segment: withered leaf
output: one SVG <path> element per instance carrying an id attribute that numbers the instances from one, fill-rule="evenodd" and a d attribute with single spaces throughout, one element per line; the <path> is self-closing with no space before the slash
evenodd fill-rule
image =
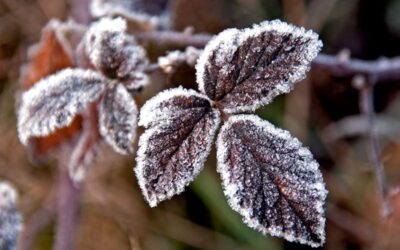
<path id="1" fill-rule="evenodd" d="M 126 34 L 126 22 L 121 18 L 112 19 L 108 18 L 103 18 L 98 22 L 93 24 L 86 34 L 84 41 L 84 47 L 89 58 L 94 67 L 101 71 L 108 77 L 113 79 L 117 79 L 125 84 L 130 89 L 137 89 L 147 84 L 148 82 L 148 76 L 144 72 L 149 62 L 145 50 L 139 45 L 138 45 L 133 37 Z"/>
<path id="2" fill-rule="evenodd" d="M 40 41 L 29 48 L 29 63 L 23 66 L 21 72 L 21 80 L 22 90 L 26 91 L 39 81 L 39 80 L 56 72 L 62 69 L 74 66 L 71 49 L 67 40 L 64 27 L 69 25 L 53 19 L 43 28 Z M 29 147 L 32 159 L 39 159 L 55 148 L 63 142 L 70 139 L 80 131 L 82 120 L 80 116 L 77 116 L 69 126 L 58 130 L 46 137 L 37 138 L 30 140 Z"/>
<path id="3" fill-rule="evenodd" d="M 217 149 L 218 171 L 221 175 L 225 194 L 228 199 L 230 206 L 242 216 L 245 223 L 263 233 L 282 237 L 289 241 L 295 241 L 315 247 L 321 246 L 325 240 L 323 205 L 327 194 L 319 166 L 308 149 L 302 146 L 300 142 L 286 131 L 275 127 L 271 124 L 254 115 L 240 115 L 231 117 L 221 129 L 217 143 Z"/>
<path id="4" fill-rule="evenodd" d="M 309 69 L 310 63 L 316 56 L 322 45 L 316 33 L 276 20 L 265 22 L 243 30 L 229 29 L 222 32 L 218 35 L 207 45 L 196 66 L 199 89 L 211 99 L 218 102 L 225 113 L 233 113 L 253 111 L 263 105 L 270 103 L 273 98 L 280 94 L 289 92 L 293 87 L 294 83 L 302 80 Z"/>
<path id="5" fill-rule="evenodd" d="M 219 112 L 211 107 L 210 101 L 204 96 L 192 90 L 186 90 L 182 88 L 177 88 L 164 91 L 148 101 L 143 107 L 140 114 L 139 125 L 146 127 L 144 134 L 140 137 L 137 161 L 137 166 L 135 170 L 142 191 L 150 206 L 154 207 L 160 202 L 182 192 L 187 185 L 194 179 L 202 168 L 207 157 L 211 149 L 212 142 L 216 131 L 220 123 Z"/>
<path id="6" fill-rule="evenodd" d="M 132 145 L 134 141 L 136 133 L 138 109 L 135 102 L 129 93 L 123 85 L 117 84 L 114 88 L 107 90 L 106 94 L 103 99 L 100 105 L 99 116 L 99 120 L 100 132 L 107 143 L 111 145 L 116 152 L 123 154 L 133 153 Z"/>
<path id="7" fill-rule="evenodd" d="M 65 40 L 60 30 L 61 23 L 56 20 L 52 20 L 43 28 L 40 42 L 31 47 L 30 50 L 29 57 L 30 63 L 24 66 L 22 72 L 22 88 L 26 90 L 33 86 L 39 80 L 64 68 L 71 67 L 73 66 L 72 55 L 71 55 Z"/>
<path id="8" fill-rule="evenodd" d="M 26 145 L 30 137 L 41 137 L 49 135 L 58 129 L 68 126 L 79 113 L 86 108 L 88 104 L 97 100 L 104 91 L 106 87 L 106 79 L 99 74 L 91 70 L 73 69 L 65 69 L 40 81 L 27 91 L 23 93 L 20 106 L 18 112 L 18 129 L 20 141 Z"/>

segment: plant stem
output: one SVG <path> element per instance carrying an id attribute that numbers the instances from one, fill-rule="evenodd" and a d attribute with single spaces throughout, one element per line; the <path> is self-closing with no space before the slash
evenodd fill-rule
<path id="1" fill-rule="evenodd" d="M 370 76 L 367 80 L 363 77 L 362 77 L 356 87 L 358 87 L 360 95 L 360 109 L 363 114 L 366 118 L 368 122 L 368 132 L 369 148 L 374 167 L 375 177 L 376 179 L 378 192 L 382 203 L 381 207 L 383 216 L 386 217 L 390 216 L 391 212 L 391 207 L 389 202 L 387 199 L 386 185 L 384 167 L 380 159 L 381 152 L 374 124 L 375 122 L 375 115 L 373 97 L 374 84 L 376 83 L 374 76 Z"/>
<path id="2" fill-rule="evenodd" d="M 57 225 L 54 249 L 57 250 L 69 250 L 74 249 L 75 235 L 75 231 L 76 225 L 78 221 L 78 204 L 79 190 L 74 184 L 70 177 L 69 172 L 69 165 L 70 161 L 67 157 L 71 154 L 65 154 L 66 157 L 61 157 L 59 162 L 58 197 L 58 202 L 57 206 L 58 212 Z"/>

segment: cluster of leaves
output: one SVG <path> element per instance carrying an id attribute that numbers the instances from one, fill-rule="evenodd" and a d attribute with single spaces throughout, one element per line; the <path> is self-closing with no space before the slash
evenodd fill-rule
<path id="1" fill-rule="evenodd" d="M 217 141 L 217 151 L 218 171 L 221 175 L 224 192 L 232 208 L 243 216 L 244 221 L 251 227 L 265 233 L 317 247 L 325 242 L 323 206 L 327 192 L 317 163 L 308 149 L 286 131 L 280 129 L 254 115 L 241 113 L 248 113 L 270 102 L 276 96 L 290 91 L 295 83 L 303 79 L 313 58 L 317 55 L 322 45 L 315 33 L 278 21 L 260 23 L 245 30 L 227 29 L 214 38 L 205 48 L 196 65 L 197 79 L 201 93 L 181 88 L 170 89 L 160 93 L 145 104 L 140 111 L 139 124 L 147 129 L 140 138 L 137 159 L 136 175 L 144 195 L 151 206 L 155 206 L 160 202 L 182 192 L 201 170 L 211 149 L 214 138 L 223 117 L 225 122 L 220 130 Z"/>
<path id="2" fill-rule="evenodd" d="M 145 132 L 140 136 L 135 172 L 144 195 L 151 207 L 156 206 L 160 202 L 182 192 L 203 168 L 218 130 L 217 147 L 218 172 L 220 173 L 225 194 L 231 207 L 240 214 L 249 226 L 262 232 L 316 247 L 322 245 L 325 240 L 323 206 L 327 193 L 319 167 L 309 150 L 287 132 L 252 114 L 258 108 L 271 102 L 277 95 L 289 92 L 297 82 L 303 79 L 322 45 L 315 33 L 278 21 L 270 21 L 243 30 L 228 29 L 216 36 L 203 51 L 174 52 L 159 60 L 161 68 L 168 72 L 182 61 L 194 63 L 200 54 L 195 66 L 199 92 L 178 87 L 161 92 L 146 103 L 140 111 L 139 125 L 145 127 Z M 19 138 L 25 146 L 62 133 L 61 138 L 54 139 L 50 144 L 56 144 L 65 137 L 72 137 L 68 131 L 83 130 L 87 121 L 95 128 L 94 132 L 121 154 L 133 153 L 132 145 L 135 139 L 138 109 L 130 93 L 135 92 L 147 84 L 148 76 L 145 71 L 149 63 L 145 51 L 127 32 L 126 21 L 121 18 L 112 19 L 104 17 L 83 31 L 75 46 L 71 46 L 59 23 L 48 26 L 42 37 L 58 55 L 56 63 L 51 62 L 47 45 L 39 46 L 34 54 L 36 59 L 28 71 L 25 91 L 22 96 L 18 113 L 18 126 Z M 144 16 L 131 16 L 129 1 L 100 1 L 92 1 L 91 9 L 93 16 L 127 15 L 130 20 Z M 84 171 L 78 162 L 82 156 L 72 155 L 70 173 L 75 182 L 83 179 Z M 54 66 L 49 69 L 39 67 L 47 63 Z"/>
<path id="3" fill-rule="evenodd" d="M 92 117 L 98 117 L 94 127 L 98 127 L 98 132 L 105 141 L 113 147 L 115 151 L 124 154 L 132 153 L 132 144 L 134 140 L 137 123 L 137 107 L 128 90 L 134 91 L 140 89 L 148 83 L 148 76 L 144 72 L 149 62 L 144 49 L 138 45 L 133 37 L 126 34 L 126 22 L 121 18 L 112 19 L 104 18 L 92 24 L 83 36 L 75 51 L 79 68 L 74 68 L 72 63 L 66 67 L 49 76 L 42 78 L 22 94 L 18 115 L 18 130 L 20 140 L 25 146 L 37 138 L 50 136 L 60 130 L 66 128 L 72 124 L 76 118 L 95 105 L 95 112 L 91 112 Z M 73 167 L 70 174 L 77 182 L 83 178 L 82 168 Z"/>

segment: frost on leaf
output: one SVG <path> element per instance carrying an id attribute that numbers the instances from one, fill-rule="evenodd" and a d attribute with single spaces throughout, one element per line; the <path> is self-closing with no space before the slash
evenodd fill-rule
<path id="1" fill-rule="evenodd" d="M 254 115 L 239 115 L 231 117 L 222 128 L 217 140 L 217 149 L 218 171 L 221 175 L 225 193 L 231 207 L 243 216 L 243 220 L 251 227 L 264 233 L 282 237 L 289 241 L 295 241 L 315 247 L 321 246 L 325 240 L 324 226 L 325 222 L 323 205 L 327 194 L 319 166 L 308 149 L 302 146 L 300 142 L 286 131 L 280 129 Z"/>
<path id="2" fill-rule="evenodd" d="M 117 79 L 125 84 L 130 89 L 137 89 L 147 84 L 148 80 L 148 76 L 144 72 L 149 62 L 147 58 L 146 52 L 142 47 L 138 45 L 133 37 L 126 34 L 126 22 L 121 18 L 112 19 L 108 18 L 104 18 L 92 25 L 85 36 L 84 45 L 87 54 L 94 67 L 103 72 L 108 78 Z"/>
<path id="3" fill-rule="evenodd" d="M 14 188 L 6 182 L 0 182 L 0 249 L 5 250 L 13 250 L 17 249 L 17 240 L 22 228 L 22 218 L 20 214 L 16 208 L 16 204 L 17 194 Z"/>
<path id="4" fill-rule="evenodd" d="M 141 110 L 139 124 L 147 129 L 141 137 L 140 136 L 136 173 L 140 186 L 146 199 L 153 208 L 160 202 L 182 192 L 187 185 L 194 179 L 202 168 L 207 157 L 211 149 L 212 142 L 220 121 L 219 112 L 211 107 L 210 101 L 206 97 L 191 90 L 186 90 L 182 88 L 177 88 L 162 92 L 147 102 Z"/>
<path id="5" fill-rule="evenodd" d="M 105 89 L 106 81 L 101 75 L 93 71 L 77 69 L 65 69 L 40 81 L 30 89 L 23 93 L 20 106 L 18 113 L 18 131 L 21 142 L 26 145 L 30 137 L 41 137 L 49 135 L 58 129 L 68 126 L 73 120 L 75 116 L 85 109 L 88 104 L 98 99 Z"/>
<path id="6" fill-rule="evenodd" d="M 61 23 L 56 20 L 52 20 L 43 28 L 40 42 L 29 48 L 28 56 L 29 63 L 23 66 L 21 72 L 21 82 L 22 90 L 26 91 L 34 85 L 41 79 L 62 69 L 73 66 L 72 54 L 65 36 L 65 26 L 69 26 L 69 24 Z M 46 154 L 64 141 L 69 139 L 79 131 L 81 124 L 81 120 L 79 115 L 69 126 L 54 132 L 52 135 L 44 138 L 36 138 L 29 143 L 29 149 L 32 158 L 37 159 Z"/>
<path id="7" fill-rule="evenodd" d="M 132 145 L 134 141 L 136 133 L 135 132 L 137 125 L 137 116 L 138 112 L 137 107 L 132 97 L 122 84 L 118 84 L 112 89 L 108 90 L 100 105 L 99 119 L 100 131 L 101 134 L 108 144 L 110 144 L 116 152 L 123 154 L 133 153 Z"/>
<path id="8" fill-rule="evenodd" d="M 207 45 L 196 66 L 199 89 L 211 99 L 218 102 L 225 113 L 236 113 L 246 111 L 253 111 L 259 107 L 268 103 L 277 95 L 289 92 L 293 87 L 294 83 L 302 80 L 309 69 L 310 63 L 316 56 L 323 44 L 318 40 L 318 35 L 313 32 L 277 20 L 265 22 L 243 30 L 229 29 L 222 32 L 218 35 Z"/>

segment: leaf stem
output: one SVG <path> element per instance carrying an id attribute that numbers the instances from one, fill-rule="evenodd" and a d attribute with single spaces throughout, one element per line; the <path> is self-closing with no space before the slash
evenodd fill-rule
<path id="1" fill-rule="evenodd" d="M 353 80 L 354 85 L 359 89 L 359 94 L 360 96 L 359 101 L 360 109 L 363 114 L 366 118 L 368 122 L 368 133 L 369 147 L 371 158 L 373 162 L 378 191 L 380 198 L 382 202 L 382 215 L 386 217 L 390 216 L 392 210 L 389 202 L 387 198 L 386 182 L 385 177 L 384 167 L 380 159 L 381 151 L 375 128 L 375 116 L 373 96 L 374 94 L 374 86 L 376 82 L 374 75 L 370 75 L 367 80 L 366 78 L 361 76 L 356 76 Z"/>

